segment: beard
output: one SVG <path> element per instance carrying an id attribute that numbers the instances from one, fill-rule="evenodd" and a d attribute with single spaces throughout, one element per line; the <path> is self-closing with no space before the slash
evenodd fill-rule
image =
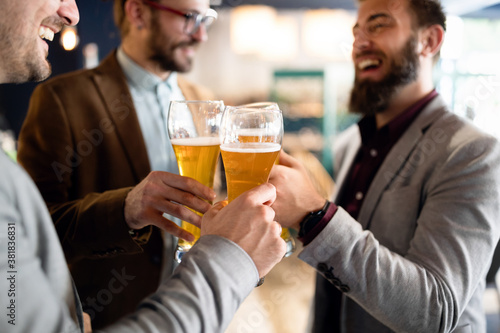
<path id="1" fill-rule="evenodd" d="M 419 66 L 419 58 L 416 51 L 418 42 L 416 36 L 412 35 L 403 47 L 400 57 L 392 60 L 390 66 L 389 72 L 381 81 L 377 82 L 366 80 L 361 81 L 356 78 L 351 93 L 349 103 L 349 110 L 355 113 L 359 113 L 363 115 L 372 115 L 382 112 L 388 108 L 393 97 L 401 88 L 417 79 Z"/>
<path id="2" fill-rule="evenodd" d="M 195 41 L 182 42 L 172 46 L 167 39 L 160 33 L 156 34 L 151 34 L 148 43 L 148 47 L 150 51 L 150 60 L 154 61 L 162 71 L 172 71 L 184 73 L 191 71 L 193 59 L 186 57 L 184 62 L 181 61 L 175 58 L 175 53 L 176 49 L 187 46 L 194 46 L 199 43 Z M 157 14 L 153 14 L 151 20 L 152 31 L 161 31 L 159 20 L 159 16 Z"/>
<path id="3" fill-rule="evenodd" d="M 14 83 L 21 83 L 29 81 L 41 81 L 47 78 L 51 73 L 51 67 L 46 59 L 46 55 L 39 54 L 38 41 L 35 39 L 21 38 L 9 32 L 10 29 L 5 30 L 0 27 L 0 45 L 2 45 L 1 57 L 3 65 L 5 66 L 3 73 L 5 82 Z M 16 36 L 14 39 L 12 36 Z"/>
<path id="4" fill-rule="evenodd" d="M 12 19 L 20 14 L 12 12 L 5 17 L 0 17 L 0 45 L 2 45 L 2 49 L 0 49 L 0 58 L 4 67 L 2 68 L 5 82 L 14 83 L 21 83 L 29 81 L 41 81 L 49 77 L 52 72 L 51 66 L 47 59 L 48 53 L 45 49 L 40 47 L 40 38 L 37 32 L 33 32 L 27 27 L 31 27 L 35 24 Z M 54 15 L 42 20 L 41 25 L 52 26 L 58 31 L 61 30 L 64 25 L 63 21 L 58 17 Z"/>

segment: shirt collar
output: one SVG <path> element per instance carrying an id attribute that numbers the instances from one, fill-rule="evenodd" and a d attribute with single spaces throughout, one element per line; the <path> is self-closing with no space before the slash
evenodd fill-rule
<path id="1" fill-rule="evenodd" d="M 117 60 L 125 74 L 129 83 L 137 88 L 152 91 L 159 85 L 163 84 L 167 85 L 169 89 L 172 89 L 175 85 L 177 81 L 177 72 L 172 72 L 167 79 L 163 81 L 157 76 L 149 72 L 143 68 L 133 61 L 130 57 L 126 55 L 121 46 L 117 51 Z"/>
<path id="2" fill-rule="evenodd" d="M 374 116 L 365 116 L 359 121 L 358 126 L 359 126 L 363 144 L 366 145 L 376 137 L 385 137 L 385 139 L 390 141 L 395 142 L 409 126 L 412 122 L 430 101 L 438 95 L 437 91 L 434 89 L 427 95 L 415 103 L 387 124 L 378 130 L 377 130 L 375 118 Z"/>

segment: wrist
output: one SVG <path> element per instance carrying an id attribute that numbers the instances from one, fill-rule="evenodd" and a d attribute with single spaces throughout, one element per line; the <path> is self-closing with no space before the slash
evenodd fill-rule
<path id="1" fill-rule="evenodd" d="M 315 227 L 318 222 L 322 220 L 328 210 L 330 203 L 328 200 L 325 201 L 321 209 L 314 211 L 310 212 L 299 224 L 299 230 L 298 237 L 301 238 L 303 237 Z"/>

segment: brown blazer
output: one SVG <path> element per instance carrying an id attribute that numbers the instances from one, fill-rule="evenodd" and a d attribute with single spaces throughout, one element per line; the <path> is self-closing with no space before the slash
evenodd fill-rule
<path id="1" fill-rule="evenodd" d="M 158 228 L 150 228 L 149 240 L 146 245 L 141 246 L 132 239 L 124 219 L 124 200 L 129 190 L 149 174 L 150 168 L 147 152 L 134 106 L 124 75 L 117 61 L 115 50 L 96 69 L 79 71 L 59 76 L 37 86 L 31 98 L 29 110 L 20 134 L 18 160 L 35 181 L 47 204 L 53 219 L 85 311 L 91 315 L 94 328 L 100 328 L 133 311 L 139 301 L 154 291 L 158 285 L 162 260 L 163 242 Z M 187 100 L 200 100 L 213 99 L 211 94 L 179 77 L 178 84 Z"/>

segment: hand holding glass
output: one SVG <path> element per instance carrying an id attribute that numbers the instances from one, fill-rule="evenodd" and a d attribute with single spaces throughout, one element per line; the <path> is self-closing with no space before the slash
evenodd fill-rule
<path id="1" fill-rule="evenodd" d="M 192 178 L 213 189 L 214 179 L 220 148 L 219 127 L 224 106 L 222 101 L 172 101 L 169 108 L 168 123 L 168 132 L 177 160 L 180 175 Z M 176 260 L 180 262 L 183 254 L 189 250 L 200 237 L 200 228 L 182 220 L 181 226 L 195 236 L 195 241 L 191 242 L 179 239 L 177 250 L 175 256 Z"/>

